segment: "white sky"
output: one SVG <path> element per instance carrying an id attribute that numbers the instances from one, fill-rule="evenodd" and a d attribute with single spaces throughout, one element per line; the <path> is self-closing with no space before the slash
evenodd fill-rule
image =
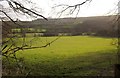
<path id="1" fill-rule="evenodd" d="M 87 3 L 81 6 L 80 11 L 77 17 L 82 17 L 95 16 L 99 16 L 108 15 L 108 13 L 111 14 L 113 14 L 115 9 L 117 9 L 118 0 L 92 0 L 92 1 L 91 3 L 87 2 Z M 40 13 L 46 17 L 49 17 L 58 18 L 57 13 L 61 11 L 63 9 L 59 8 L 54 9 L 50 8 L 53 7 L 53 6 L 61 4 L 74 5 L 78 3 L 80 3 L 86 0 L 30 0 L 33 1 L 35 4 L 31 6 L 36 6 L 40 8 L 39 11 L 41 11 Z M 76 11 L 75 13 L 71 15 L 66 15 L 64 14 L 60 17 L 75 17 L 76 15 Z M 27 19 L 29 18 L 23 17 L 22 16 L 21 20 L 26 19 Z M 25 6 L 29 7 L 30 5 L 25 4 Z M 4 3 L 0 3 L 1 4 L 6 5 L 6 3 L 2 4 Z M 64 13 L 66 13 L 65 11 Z M 19 17 L 21 17 L 20 15 Z M 42 11 L 41 10 L 42 8 Z M 110 12 L 112 13 L 109 13 Z"/>
<path id="2" fill-rule="evenodd" d="M 111 10 L 113 14 L 113 11 L 112 10 L 118 7 L 116 6 L 118 1 L 119 0 L 92 0 L 92 1 L 90 4 L 89 2 L 86 4 L 82 6 L 81 5 L 80 11 L 78 17 L 80 16 L 80 17 L 95 16 L 107 15 L 107 12 L 108 14 Z M 54 10 L 51 9 L 52 6 L 53 8 L 53 6 L 61 4 L 74 5 L 78 3 L 80 3 L 80 1 L 86 1 L 84 0 L 33 0 L 39 7 L 43 8 L 45 14 L 44 15 L 48 17 L 55 17 L 57 16 L 53 13 L 58 13 L 58 11 L 56 11 L 56 9 L 60 9 L 58 8 L 57 8 Z M 65 15 L 60 16 L 63 17 L 71 17 L 67 15 L 68 16 Z M 74 16 L 75 16 L 75 14 L 71 15 Z M 60 11 L 62 9 L 58 10 Z"/>

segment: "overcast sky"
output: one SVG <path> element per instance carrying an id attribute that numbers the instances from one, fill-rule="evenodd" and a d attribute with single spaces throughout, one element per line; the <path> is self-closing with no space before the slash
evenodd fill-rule
<path id="1" fill-rule="evenodd" d="M 92 0 L 92 2 L 90 3 L 88 2 L 80 7 L 80 11 L 77 17 L 82 17 L 95 16 L 99 16 L 108 15 L 108 13 L 111 14 L 113 14 L 115 9 L 117 8 L 117 4 L 118 0 Z M 54 9 L 52 9 L 53 6 L 61 4 L 74 5 L 78 3 L 80 3 L 86 0 L 30 0 L 32 1 L 36 4 L 32 5 L 25 4 L 25 7 L 26 5 L 29 9 L 29 6 L 35 6 L 41 9 L 39 9 L 40 11 L 40 13 L 46 17 L 58 18 L 58 17 L 57 13 L 61 11 L 62 9 L 62 7 L 58 8 L 58 7 Z M 62 17 L 75 17 L 76 15 L 76 11 L 74 14 L 70 15 L 66 15 L 67 13 L 67 11 L 63 13 L 66 13 L 61 16 Z M 6 6 L 8 5 L 4 2 L 5 3 L 0 3 L 1 4 L 5 5 Z M 20 18 L 23 19 L 27 19 L 24 17 Z M 110 12 L 112 13 L 109 13 Z"/>
<path id="2" fill-rule="evenodd" d="M 86 4 L 81 6 L 80 11 L 78 16 L 84 17 L 89 16 L 96 16 L 107 15 L 107 12 L 108 14 L 111 10 L 113 14 L 113 11 L 112 10 L 118 7 L 116 6 L 118 1 L 119 0 L 92 0 L 92 1 L 90 4 L 89 2 Z M 39 7 L 43 8 L 43 12 L 45 13 L 45 16 L 50 17 L 56 17 L 54 13 L 55 13 L 56 10 L 56 14 L 58 12 L 57 8 L 54 10 L 51 9 L 52 6 L 53 8 L 53 6 L 61 4 L 74 5 L 83 1 L 86 1 L 84 0 L 33 0 Z M 73 16 L 75 16 L 76 13 L 72 15 Z M 64 14 L 62 17 L 66 17 Z M 69 17 L 68 15 L 67 17 Z"/>

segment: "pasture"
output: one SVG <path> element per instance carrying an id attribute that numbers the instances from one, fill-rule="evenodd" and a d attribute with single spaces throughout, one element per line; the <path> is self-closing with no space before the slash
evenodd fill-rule
<path id="1" fill-rule="evenodd" d="M 95 37 L 87 36 L 63 36 L 49 46 L 42 48 L 26 50 L 21 51 L 17 52 L 17 57 L 20 58 L 21 58 L 22 64 L 26 67 L 22 69 L 24 72 L 28 72 L 30 71 L 29 75 L 38 76 L 60 76 L 113 76 L 114 74 L 114 65 L 116 62 L 116 53 L 117 49 L 115 45 L 111 45 L 112 39 L 110 38 Z M 32 42 L 30 43 L 29 42 L 29 40 L 33 39 L 31 38 L 27 38 L 26 41 L 33 46 L 41 46 L 55 39 L 57 37 L 37 37 L 39 38 L 34 38 Z M 2 63 L 4 64 L 13 72 L 8 74 L 10 75 L 17 75 L 17 72 L 15 72 L 19 70 L 15 68 L 16 65 L 14 61 L 12 59 L 10 66 L 8 63 L 4 62 Z M 3 69 L 3 75 L 7 75 L 7 68 L 5 73 Z M 21 43 L 17 40 L 18 41 L 18 45 Z"/>

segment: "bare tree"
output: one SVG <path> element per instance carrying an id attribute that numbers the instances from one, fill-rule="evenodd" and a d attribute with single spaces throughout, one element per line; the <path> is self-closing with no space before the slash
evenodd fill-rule
<path id="1" fill-rule="evenodd" d="M 19 23 L 16 21 L 15 20 L 20 18 L 17 17 L 17 14 L 19 14 L 23 16 L 29 16 L 31 19 L 31 17 L 34 18 L 40 17 L 47 21 L 48 21 L 48 19 L 42 15 L 41 15 L 39 11 L 35 10 L 35 8 L 30 8 L 30 9 L 24 6 L 23 2 L 25 2 L 29 4 L 33 3 L 29 0 L 1 0 L 0 2 L 2 3 L 4 1 L 9 7 L 10 8 L 5 8 L 3 3 L 1 6 L 2 8 L 0 10 L 1 16 L 0 14 L 1 19 L 3 32 L 2 33 L 3 37 L 2 40 L 3 40 L 0 44 L 2 44 L 2 56 L 7 57 L 5 58 L 9 61 L 6 62 L 10 63 L 9 58 L 15 59 L 18 66 L 19 70 L 21 74 L 23 73 L 22 70 L 23 67 L 20 66 L 19 63 L 20 62 L 16 55 L 16 52 L 19 52 L 21 50 L 26 50 L 30 49 L 43 48 L 48 46 L 54 42 L 58 39 L 61 37 L 58 37 L 55 39 L 54 40 L 42 45 L 43 46 L 31 46 L 27 44 L 25 43 L 27 43 L 26 40 L 26 35 L 25 37 L 26 32 L 22 25 L 21 26 L 22 20 L 21 23 Z M 21 35 L 22 40 L 20 40 L 23 43 L 21 45 L 17 45 L 17 42 L 19 42 L 15 40 L 19 40 L 19 38 L 18 35 L 16 35 L 11 31 L 13 27 L 14 24 L 15 27 L 19 27 L 21 31 L 21 33 L 22 37 Z M 16 19 L 15 18 L 11 18 L 15 15 L 16 15 Z M 11 34 L 13 36 L 9 36 L 9 37 L 7 36 Z M 34 40 L 33 38 L 29 43 Z M 12 15 L 9 15 L 9 13 L 12 13 Z M 5 17 L 6 18 L 8 18 L 7 22 L 6 20 Z M 4 65 L 3 63 L 3 67 L 4 69 Z M 25 74 L 28 75 L 28 74 L 29 73 Z"/>
<path id="2" fill-rule="evenodd" d="M 36 8 L 28 8 L 24 6 L 23 2 L 25 2 L 29 4 L 33 4 L 34 3 L 29 0 L 0 0 L 0 2 L 1 2 L 5 1 L 8 5 L 11 8 L 6 8 L 8 9 L 4 8 L 4 6 L 5 5 L 1 5 L 3 8 L 1 9 L 0 10 L 0 11 L 4 16 L 5 17 L 0 16 L 1 18 L 1 20 L 3 24 L 3 29 L 5 32 L 4 31 L 3 35 L 14 34 L 13 32 L 6 30 L 7 29 L 8 29 L 8 27 L 13 27 L 11 26 L 14 24 L 15 25 L 20 28 L 22 32 L 20 33 L 23 35 L 22 38 L 22 42 L 21 46 L 18 46 L 15 40 L 19 38 L 19 37 L 15 35 L 8 37 L 8 39 L 4 39 L 1 44 L 2 44 L 2 56 L 5 56 L 9 63 L 9 58 L 11 58 L 15 59 L 18 65 L 19 69 L 21 69 L 21 67 L 20 67 L 18 58 L 16 56 L 16 52 L 19 52 L 21 50 L 26 50 L 30 49 L 43 48 L 48 46 L 60 38 L 61 36 L 58 37 L 52 41 L 41 46 L 34 46 L 34 47 L 27 44 L 26 45 L 26 40 L 25 40 L 26 38 L 25 33 L 26 33 L 23 27 L 20 23 L 16 22 L 15 19 L 11 18 L 13 17 L 9 15 L 10 12 L 14 13 L 14 15 L 20 14 L 24 16 L 28 16 L 34 18 L 40 17 L 47 21 L 49 20 L 39 12 L 36 10 L 34 9 Z M 69 10 L 69 14 L 72 15 L 75 11 L 76 13 L 76 17 L 80 11 L 81 6 L 87 3 L 87 2 L 91 2 L 93 0 L 85 0 L 82 2 L 74 5 L 70 5 L 62 4 L 52 7 L 55 8 L 62 7 L 63 9 L 58 13 L 60 17 L 65 11 Z M 3 17 L 8 18 L 12 23 L 14 23 L 12 25 L 7 22 L 6 21 Z M 19 20 L 19 18 L 17 17 L 15 18 Z M 25 75 L 29 75 L 29 71 L 28 73 Z M 11 28 L 9 28 L 9 29 L 13 29 Z M 22 73 L 22 71 L 19 72 Z M 31 39 L 30 41 L 32 41 Z"/>
<path id="3" fill-rule="evenodd" d="M 19 27 L 20 27 L 22 32 L 20 33 L 25 34 L 25 32 L 21 25 L 18 23 L 13 19 L 12 20 L 12 16 L 11 16 L 7 13 L 14 11 L 12 12 L 16 14 L 17 13 L 24 15 L 27 15 L 31 17 L 37 17 L 37 16 L 41 17 L 45 20 L 49 20 L 48 19 L 39 13 L 33 8 L 29 9 L 24 6 L 23 2 L 30 3 L 28 4 L 32 3 L 34 3 L 29 0 L 1 0 L 0 2 L 3 2 L 4 1 L 8 4 L 10 8 L 7 8 L 7 9 L 3 7 L 3 9 L 0 9 L 0 12 L 6 17 L 14 24 Z M 17 46 L 13 48 L 12 46 L 16 45 L 15 44 L 13 39 L 17 37 L 14 36 L 10 37 L 7 41 L 3 41 L 2 43 L 4 46 L 3 45 L 2 51 L 2 55 L 5 56 L 11 51 L 12 53 L 14 50 L 14 53 L 20 50 L 28 49 L 39 48 L 45 47 L 49 45 L 48 44 L 53 43 L 56 39 L 45 45 L 43 46 L 32 47 L 28 47 L 28 45 L 25 45 L 25 36 L 23 36 L 23 45 L 20 47 Z M 78 11 L 77 14 L 79 13 L 80 7 L 81 6 L 85 4 L 85 3 L 89 1 L 90 2 L 93 0 L 86 0 L 81 3 L 76 4 L 71 6 L 72 5 L 59 5 L 55 7 L 59 7 L 62 6 L 66 8 L 60 12 L 60 15 L 68 9 L 72 8 L 72 11 L 71 9 L 70 14 L 74 14 L 73 13 L 78 7 Z M 3 29 L 8 29 L 6 28 L 5 27 L 5 26 L 9 27 L 13 27 L 3 19 L 2 18 L 4 17 L 1 17 L 2 22 L 4 25 Z M 6 47 L 8 47 L 8 45 L 4 45 L 4 44 L 10 41 L 11 41 L 13 42 L 5 52 Z M 6 30 L 6 32 L 2 34 L 8 35 L 8 33 L 12 33 L 10 31 Z M 15 17 L 18 19 L 20 18 Z M 0 5 L 3 6 L 5 5 Z M 11 52 L 10 54 L 12 54 Z M 9 10 L 11 11 L 8 11 Z"/>

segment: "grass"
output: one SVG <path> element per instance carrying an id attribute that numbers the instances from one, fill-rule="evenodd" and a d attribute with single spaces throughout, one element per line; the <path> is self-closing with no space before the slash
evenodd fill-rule
<path id="1" fill-rule="evenodd" d="M 92 37 L 88 36 L 66 36 L 62 37 L 49 46 L 45 48 L 28 50 L 19 51 L 17 54 L 18 59 L 19 58 L 23 58 L 24 60 L 24 65 L 26 66 L 25 71 L 27 72 L 31 70 L 30 75 L 38 75 L 42 76 L 44 75 L 55 76 L 53 75 L 62 76 L 100 76 L 98 75 L 105 76 L 113 76 L 114 72 L 113 67 L 114 63 L 116 63 L 116 47 L 113 45 L 111 45 L 112 39 L 110 38 Z M 47 37 L 43 37 L 41 38 L 37 38 L 33 40 L 33 46 L 39 46 L 43 45 L 48 42 L 55 39 L 57 37 L 51 37 L 45 38 Z M 11 67 L 12 68 L 15 66 L 14 61 Z M 27 38 L 27 42 L 28 41 L 32 38 Z M 20 44 L 19 41 L 18 44 Z"/>

